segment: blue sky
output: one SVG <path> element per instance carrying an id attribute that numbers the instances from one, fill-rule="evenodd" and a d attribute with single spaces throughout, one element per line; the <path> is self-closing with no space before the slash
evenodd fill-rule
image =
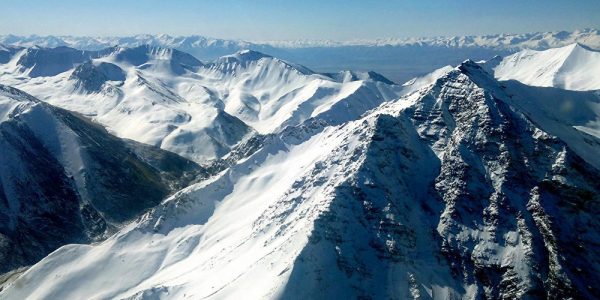
<path id="1" fill-rule="evenodd" d="M 388 0 L 298 0 L 294 1 L 258 0 L 206 0 L 202 1 L 164 0 L 107 0 L 103 1 L 73 0 L 54 1 L 44 0 L 11 0 L 1 2 L 0 17 L 0 34 L 81 35 L 126 35 L 144 33 L 165 33 L 175 35 L 197 34 L 214 37 L 254 40 L 321 39 L 347 40 L 356 38 L 367 39 L 394 37 L 441 36 L 567 30 L 586 28 L 600 28 L 600 0 Z"/>

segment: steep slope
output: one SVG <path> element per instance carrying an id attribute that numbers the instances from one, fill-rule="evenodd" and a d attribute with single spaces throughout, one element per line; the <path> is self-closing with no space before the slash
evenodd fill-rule
<path id="1" fill-rule="evenodd" d="M 353 77 L 338 80 L 315 73 L 304 67 L 257 52 L 246 50 L 219 58 L 212 62 L 204 64 L 188 54 L 172 49 L 145 45 L 133 48 L 113 47 L 94 53 L 102 55 L 77 65 L 65 72 L 49 77 L 32 77 L 17 71 L 20 59 L 16 57 L 0 67 L 0 78 L 6 83 L 24 90 L 51 104 L 89 116 L 106 127 L 117 136 L 160 147 L 201 163 L 222 157 L 233 147 L 256 133 L 265 134 L 278 132 L 286 127 L 299 124 L 310 118 L 319 117 L 334 125 L 356 118 L 384 101 L 398 97 L 401 88 L 379 76 Z"/>
<path id="2" fill-rule="evenodd" d="M 10 61 L 13 56 L 21 50 L 21 48 L 19 47 L 11 46 L 7 46 L 0 44 L 0 64 L 4 64 Z"/>
<path id="3" fill-rule="evenodd" d="M 600 79 L 597 75 L 600 71 L 600 52 L 594 51 L 579 44 L 573 44 L 568 46 L 541 51 L 525 50 L 514 54 L 505 58 L 493 67 L 495 77 L 501 80 L 517 80 L 528 85 L 547 87 L 556 87 L 571 90 L 596 90 L 600 89 Z"/>
<path id="4" fill-rule="evenodd" d="M 331 127 L 323 119 L 313 118 L 277 133 L 237 146 L 242 159 L 218 175 L 180 191 L 105 242 L 92 246 L 64 246 L 38 263 L 0 293 L 0 297 L 13 298 L 132 299 L 153 298 L 280 298 L 291 299 L 322 298 L 431 298 L 435 299 L 476 298 L 598 298 L 600 293 L 595 287 L 600 269 L 598 241 L 600 188 L 598 170 L 574 152 L 570 143 L 548 133 L 570 124 L 519 108 L 514 89 L 503 85 L 471 61 L 437 75 L 434 82 L 399 99 L 383 104 L 360 119 Z M 598 144 L 599 139 L 590 135 L 586 139 Z"/>
<path id="5" fill-rule="evenodd" d="M 232 55 L 222 57 L 198 72 L 222 95 L 226 112 L 237 117 L 262 134 L 278 132 L 286 127 L 300 124 L 306 120 L 320 115 L 333 125 L 359 117 L 364 112 L 375 107 L 384 101 L 397 97 L 400 90 L 396 86 L 369 78 L 349 80 L 337 80 L 315 73 L 307 68 L 254 51 L 245 50 Z"/>
<path id="6" fill-rule="evenodd" d="M 75 114 L 48 105 L 16 89 L 0 85 L 0 148 L 2 152 L 0 159 L 0 273 L 19 267 L 33 264 L 60 246 L 71 243 L 87 243 L 102 240 L 145 210 L 159 203 L 165 196 L 189 183 L 201 170 L 197 165 L 176 155 L 148 146 L 121 140 L 108 134 L 104 129 Z"/>

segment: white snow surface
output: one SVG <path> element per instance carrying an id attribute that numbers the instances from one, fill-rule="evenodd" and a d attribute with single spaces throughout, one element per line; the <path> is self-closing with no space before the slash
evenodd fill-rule
<path id="1" fill-rule="evenodd" d="M 567 46 L 540 51 L 532 50 L 524 50 L 509 56 L 500 61 L 497 66 L 489 66 L 493 68 L 495 77 L 500 80 L 516 80 L 528 85 L 546 87 L 554 87 L 571 90 L 600 90 L 600 52 L 595 51 L 576 43 Z"/>
<path id="2" fill-rule="evenodd" d="M 161 47 L 142 46 L 135 48 L 115 47 L 108 54 L 92 60 L 92 69 L 108 79 L 100 84 L 99 90 L 85 90 L 75 77 L 76 67 L 54 76 L 31 77 L 19 65 L 19 58 L 26 53 L 26 48 L 13 57 L 9 63 L 0 66 L 0 79 L 3 83 L 23 90 L 42 100 L 59 107 L 78 112 L 91 117 L 117 136 L 161 147 L 201 163 L 225 155 L 231 147 L 255 133 L 267 134 L 277 132 L 287 126 L 299 124 L 310 118 L 321 118 L 332 124 L 354 119 L 383 102 L 398 97 L 401 93 L 402 88 L 374 80 L 340 81 L 315 73 L 308 69 L 258 52 L 244 50 L 232 55 L 225 56 L 204 65 L 182 52 Z M 82 73 L 80 80 L 99 80 L 94 74 Z M 124 78 L 117 80 L 109 80 L 118 77 L 118 73 L 124 73 Z M 46 51 L 56 51 L 49 48 L 42 48 Z"/>
<path id="3" fill-rule="evenodd" d="M 107 57 L 100 60 L 114 64 L 126 71 L 127 79 L 121 83 L 109 83 L 116 93 L 74 94 L 69 71 L 53 77 L 24 78 L 11 74 L 9 65 L 3 67 L 1 78 L 53 104 L 88 114 L 121 136 L 160 145 L 188 156 L 189 152 L 177 148 L 191 143 L 187 140 L 179 143 L 168 135 L 182 128 L 196 133 L 215 126 L 216 115 L 222 111 L 238 118 L 260 133 L 271 133 L 260 150 L 212 178 L 185 188 L 104 242 L 94 245 L 68 245 L 60 248 L 27 271 L 0 294 L 0 298 L 13 299 L 253 299 L 276 298 L 283 294 L 300 252 L 307 246 L 316 219 L 329 209 L 336 188 L 353 176 L 362 165 L 379 117 L 383 115 L 398 115 L 419 101 L 438 79 L 457 69 L 446 67 L 399 87 L 366 80 L 339 82 L 271 57 L 244 51 L 202 66 L 187 69 L 175 77 L 170 64 L 155 58 L 141 67 L 129 65 Z M 598 148 L 586 148 L 583 135 L 573 134 L 578 131 L 597 136 L 600 113 L 598 95 L 592 92 L 577 92 L 541 88 L 538 94 L 519 94 L 511 103 L 552 135 L 559 136 L 579 153 L 597 153 Z M 437 279 L 440 285 L 413 288 L 415 296 L 421 288 L 431 294 L 457 297 L 444 283 L 448 274 L 437 273 L 435 266 L 422 271 L 418 276 Z M 555 50 L 537 62 L 564 61 L 577 47 Z M 577 108 L 559 109 L 555 102 L 563 103 L 578 93 L 582 93 L 581 102 L 571 102 Z M 573 63 L 569 74 L 577 74 L 582 65 Z M 572 78 L 566 81 L 571 89 L 581 82 Z M 598 167 L 600 163 L 596 157 L 583 157 Z M 324 269 L 323 276 L 329 281 L 336 276 Z M 207 158 L 215 153 L 203 153 L 195 158 Z M 478 248 L 477 254 L 496 249 Z M 517 91 L 521 87 L 510 84 L 510 91 Z M 200 141 L 197 147 L 206 147 L 206 141 Z M 409 138 L 405 144 L 419 144 Z M 169 131 L 168 124 L 179 128 Z M 505 93 L 499 87 L 495 94 Z M 459 92 L 462 86 L 452 87 Z M 490 260 L 503 258 L 502 254 Z"/>
<path id="4" fill-rule="evenodd" d="M 35 284 L 24 289 L 16 288 L 7 290 L 3 297 L 14 298 L 44 298 L 97 299 L 139 297 L 145 294 L 156 295 L 162 293 L 170 298 L 237 298 L 256 299 L 276 297 L 284 286 L 292 268 L 295 258 L 307 242 L 313 221 L 326 206 L 334 185 L 351 174 L 353 162 L 346 156 L 347 163 L 332 166 L 327 163 L 344 144 L 352 149 L 361 145 L 356 136 L 349 136 L 350 131 L 361 128 L 363 122 L 355 122 L 340 128 L 330 128 L 299 145 L 276 143 L 210 181 L 191 186 L 168 199 L 161 206 L 171 214 L 161 216 L 158 221 L 148 218 L 129 226 L 108 240 L 96 246 L 78 245 L 64 246 L 33 267 L 20 279 Z M 279 201 L 290 201 L 298 193 L 293 187 L 309 183 L 317 174 L 329 184 L 315 185 L 304 192 L 308 198 L 292 211 L 286 212 L 277 220 L 274 215 L 279 207 L 273 206 Z M 158 233 L 147 230 L 148 226 L 158 228 Z M 283 231 L 280 222 L 289 223 Z"/>

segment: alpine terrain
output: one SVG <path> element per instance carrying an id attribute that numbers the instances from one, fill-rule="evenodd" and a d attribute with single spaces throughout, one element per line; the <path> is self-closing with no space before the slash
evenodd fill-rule
<path id="1" fill-rule="evenodd" d="M 445 66 L 400 84 L 372 71 L 320 72 L 256 50 L 240 49 L 202 61 L 183 51 L 155 43 L 95 47 L 82 37 L 67 44 L 30 45 L 21 40 L 0 47 L 0 271 L 0 299 L 600 299 L 600 137 L 600 52 L 578 43 L 547 49 L 515 49 L 486 60 L 466 60 L 454 66 Z M 160 35 L 159 41 L 193 45 L 232 45 L 221 41 L 203 44 Z M 503 40 L 489 37 L 463 40 L 468 44 Z"/>
<path id="2" fill-rule="evenodd" d="M 242 50 L 250 49 L 304 65 L 318 72 L 327 72 L 334 73 L 344 69 L 364 71 L 375 71 L 397 82 L 404 82 L 414 77 L 421 76 L 446 65 L 455 65 L 468 58 L 474 60 L 488 59 L 496 55 L 505 56 L 525 49 L 542 50 L 567 46 L 576 43 L 600 50 L 600 31 L 596 29 L 584 29 L 569 32 L 565 31 L 543 32 L 516 34 L 502 34 L 441 37 L 369 39 L 362 39 L 346 41 L 324 40 L 253 41 L 227 40 L 195 35 L 179 36 L 146 34 L 116 37 L 38 36 L 0 35 L 0 44 L 10 46 L 27 47 L 38 46 L 50 48 L 64 46 L 84 50 L 101 50 L 117 45 L 128 47 L 148 45 L 176 49 L 190 54 L 200 59 L 209 61 Z M 0 51 L 0 62 L 3 57 Z"/>

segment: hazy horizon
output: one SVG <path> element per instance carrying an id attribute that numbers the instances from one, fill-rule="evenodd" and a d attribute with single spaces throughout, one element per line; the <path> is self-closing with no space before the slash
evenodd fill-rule
<path id="1" fill-rule="evenodd" d="M 430 0 L 422 1 L 397 1 L 377 2 L 352 0 L 346 1 L 335 0 L 326 2 L 311 0 L 300 3 L 284 3 L 271 0 L 248 2 L 235 0 L 217 1 L 173 1 L 165 2 L 150 0 L 144 2 L 126 1 L 81 2 L 72 0 L 58 2 L 34 1 L 12 1 L 4 4 L 0 16 L 0 34 L 30 35 L 115 36 L 125 36 L 141 34 L 166 34 L 174 36 L 198 35 L 217 38 L 254 41 L 319 40 L 333 40 L 337 41 L 399 38 L 440 37 L 483 35 L 507 33 L 516 34 L 534 32 L 571 31 L 587 28 L 600 28 L 600 1 L 586 0 L 576 2 L 561 0 L 542 1 L 538 0 L 524 2 L 515 0 L 501 2 L 460 0 L 451 2 Z"/>
<path id="2" fill-rule="evenodd" d="M 388 40 L 420 39 L 439 38 L 467 37 L 474 36 L 514 35 L 540 33 L 572 32 L 588 30 L 600 30 L 600 26 L 596 27 L 590 27 L 570 29 L 563 29 L 540 31 L 506 32 L 502 32 L 475 34 L 451 35 L 410 36 L 404 37 L 382 37 L 369 39 L 369 38 L 334 39 L 320 39 L 316 38 L 312 39 L 253 39 L 227 38 L 202 34 L 174 34 L 161 32 L 157 33 L 144 32 L 140 33 L 107 35 L 66 34 L 17 34 L 10 32 L 0 33 L 0 36 L 33 37 L 74 37 L 81 38 L 85 37 L 94 38 L 114 38 L 140 36 L 148 35 L 149 36 L 159 36 L 164 35 L 172 37 L 184 37 L 197 36 L 209 39 L 240 41 L 254 43 L 259 43 L 299 41 L 313 41 L 317 42 L 322 41 L 340 42 L 365 41 Z"/>

